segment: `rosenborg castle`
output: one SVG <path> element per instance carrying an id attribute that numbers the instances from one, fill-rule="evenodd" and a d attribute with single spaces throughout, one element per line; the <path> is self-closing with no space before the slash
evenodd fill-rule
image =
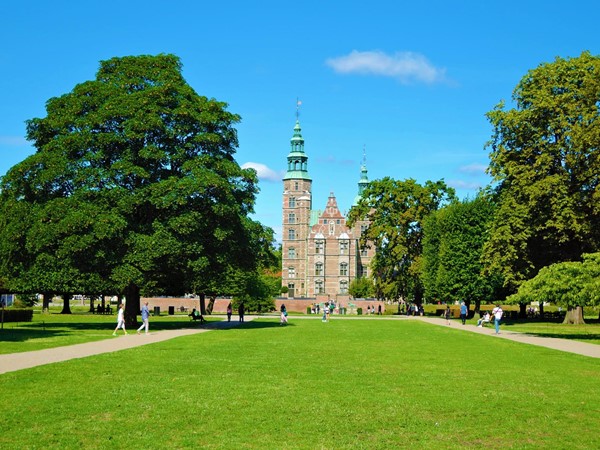
<path id="1" fill-rule="evenodd" d="M 374 254 L 374 248 L 361 248 L 359 244 L 360 234 L 367 228 L 367 222 L 357 222 L 353 228 L 346 226 L 346 219 L 340 212 L 335 195 L 331 192 L 323 210 L 313 209 L 312 180 L 308 171 L 308 157 L 304 150 L 304 140 L 302 136 L 299 120 L 296 120 L 290 151 L 287 157 L 287 170 L 283 179 L 282 220 L 282 285 L 288 288 L 287 298 L 312 298 L 336 300 L 348 299 L 348 287 L 354 279 L 369 275 L 369 264 Z M 367 169 L 363 158 L 355 205 L 368 184 Z"/>

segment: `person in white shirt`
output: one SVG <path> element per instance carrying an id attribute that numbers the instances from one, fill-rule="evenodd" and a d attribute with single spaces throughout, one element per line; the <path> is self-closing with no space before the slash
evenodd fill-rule
<path id="1" fill-rule="evenodd" d="M 491 322 L 490 321 L 490 316 L 489 312 L 486 311 L 483 317 L 480 317 L 480 318 L 477 323 L 477 327 L 483 327 L 483 324 Z"/>
<path id="2" fill-rule="evenodd" d="M 127 335 L 128 334 L 125 328 L 124 309 L 124 305 L 125 304 L 121 303 L 118 310 L 117 321 L 117 325 L 113 333 L 113 335 L 117 336 L 117 330 L 120 328 L 124 329 L 123 330 L 125 335 Z"/>
<path id="3" fill-rule="evenodd" d="M 502 319 L 503 311 L 500 305 L 495 305 L 497 306 L 493 309 L 492 314 L 494 317 L 494 322 L 496 334 L 499 334 L 499 330 L 500 320 Z"/>

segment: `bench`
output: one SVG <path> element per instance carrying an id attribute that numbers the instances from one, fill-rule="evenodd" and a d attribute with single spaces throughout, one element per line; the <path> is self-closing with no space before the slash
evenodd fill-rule
<path id="1" fill-rule="evenodd" d="M 192 312 L 189 316 L 191 321 L 200 321 L 200 323 L 202 323 L 206 322 L 206 321 L 202 315 L 198 313 L 194 314 Z"/>

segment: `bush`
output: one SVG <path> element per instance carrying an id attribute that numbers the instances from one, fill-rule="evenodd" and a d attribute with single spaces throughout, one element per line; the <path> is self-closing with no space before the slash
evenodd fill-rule
<path id="1" fill-rule="evenodd" d="M 3 322 L 31 322 L 33 315 L 33 309 L 16 309 L 10 308 L 4 310 L 3 317 Z"/>
<path id="2" fill-rule="evenodd" d="M 357 315 L 362 315 L 362 307 L 358 307 L 357 310 Z"/>

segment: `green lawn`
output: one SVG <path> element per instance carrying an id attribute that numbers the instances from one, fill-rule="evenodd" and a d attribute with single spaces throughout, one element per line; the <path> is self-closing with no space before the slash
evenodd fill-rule
<path id="1" fill-rule="evenodd" d="M 600 448 L 598 432 L 600 360 L 414 321 L 398 320 L 334 320 L 329 323 L 291 318 L 288 327 L 281 327 L 275 319 L 258 320 L 230 330 L 218 330 L 109 354 L 69 361 L 1 375 L 0 389 L 2 424 L 0 449 L 40 448 L 255 448 L 259 449 L 420 448 L 561 448 L 578 449 Z"/>

